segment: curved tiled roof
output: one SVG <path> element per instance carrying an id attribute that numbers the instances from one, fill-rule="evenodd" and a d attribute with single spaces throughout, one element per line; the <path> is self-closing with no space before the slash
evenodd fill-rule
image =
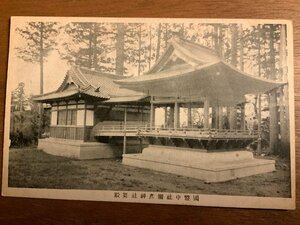
<path id="1" fill-rule="evenodd" d="M 141 95 L 141 93 L 129 89 L 123 88 L 121 88 L 119 84 L 115 83 L 114 80 L 122 80 L 126 78 L 127 77 L 122 76 L 103 73 L 99 73 L 99 72 L 86 69 L 80 69 L 81 73 L 85 75 L 83 76 L 88 80 L 89 84 L 93 86 L 97 92 L 102 93 L 102 95 L 108 97 L 106 98 L 114 97 L 133 96 L 137 96 Z"/>
<path id="2" fill-rule="evenodd" d="M 220 60 L 220 59 L 216 52 L 206 47 L 178 37 L 173 37 L 169 43 L 167 48 L 163 54 L 149 70 L 146 74 L 146 75 L 156 73 L 162 70 L 163 68 L 166 64 L 167 60 L 171 57 L 174 52 L 178 57 L 183 59 L 188 65 L 195 66 L 203 65 L 204 64 L 216 62 Z"/>
<path id="3" fill-rule="evenodd" d="M 125 88 L 121 88 L 119 84 L 115 83 L 114 80 L 119 80 L 127 78 L 122 76 L 104 73 L 97 71 L 84 68 L 72 67 L 67 73 L 65 78 L 62 83 L 56 91 L 40 95 L 34 97 L 34 100 L 39 101 L 46 102 L 52 100 L 68 97 L 78 94 L 82 93 L 88 96 L 99 98 L 103 100 L 107 100 L 111 98 L 120 97 L 146 97 L 140 92 L 139 92 Z M 76 86 L 75 90 L 68 90 L 68 85 L 73 84 Z"/>
<path id="4" fill-rule="evenodd" d="M 194 43 L 178 38 L 173 38 L 166 51 L 156 63 L 145 75 L 137 77 L 133 77 L 121 80 L 114 81 L 124 87 L 137 91 L 142 91 L 152 96 L 175 97 L 191 97 L 200 98 L 205 97 L 209 98 L 212 104 L 227 106 L 239 104 L 243 102 L 245 94 L 261 94 L 269 91 L 277 87 L 284 85 L 285 83 L 269 80 L 253 76 L 241 71 L 219 58 L 212 50 Z M 166 66 L 169 61 L 173 60 L 174 55 L 186 63 L 174 64 L 171 66 Z"/>

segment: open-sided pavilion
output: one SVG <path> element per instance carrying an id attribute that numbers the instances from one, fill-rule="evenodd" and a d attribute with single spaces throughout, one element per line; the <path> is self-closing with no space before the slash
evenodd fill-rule
<path id="1" fill-rule="evenodd" d="M 130 165 L 184 175 L 215 182 L 271 171 L 275 169 L 273 160 L 255 160 L 252 153 L 245 151 L 245 147 L 250 143 L 256 140 L 260 141 L 261 135 L 260 124 L 258 126 L 258 130 L 245 129 L 245 96 L 251 94 L 259 96 L 283 85 L 283 83 L 268 80 L 250 75 L 235 68 L 221 59 L 217 54 L 207 48 L 179 38 L 173 38 L 165 52 L 155 64 L 145 75 L 116 81 L 121 87 L 140 92 L 150 96 L 150 115 L 149 128 L 140 130 L 139 135 L 150 139 L 150 146 L 143 150 L 143 154 L 123 154 L 123 163 Z M 155 107 L 165 107 L 165 125 L 159 128 L 155 126 Z M 203 126 L 195 128 L 193 124 L 192 108 L 199 108 L 203 108 Z M 180 123 L 180 107 L 186 108 L 188 112 L 187 126 L 182 127 Z M 224 124 L 224 113 L 226 109 L 228 124 Z M 260 123 L 260 111 L 257 119 Z"/>
<path id="2" fill-rule="evenodd" d="M 123 77 L 75 67 L 68 72 L 62 85 L 54 92 L 35 97 L 35 101 L 52 104 L 51 125 L 51 138 L 47 140 L 40 140 L 39 146 L 50 153 L 79 158 L 97 158 L 116 157 L 118 151 L 109 140 L 120 136 L 123 141 L 123 164 L 142 167 L 216 182 L 275 170 L 274 161 L 254 159 L 251 152 L 245 151 L 245 147 L 250 143 L 256 140 L 260 140 L 260 130 L 247 129 L 245 119 L 245 96 L 249 94 L 261 95 L 285 84 L 249 75 L 235 68 L 221 59 L 216 53 L 207 48 L 180 38 L 173 38 L 164 53 L 146 74 L 141 76 Z M 127 154 L 127 138 L 136 138 L 140 146 L 144 146 L 142 142 L 150 143 L 149 147 L 144 148 L 142 153 L 136 154 Z M 159 116 L 156 112 L 158 107 L 164 109 L 164 124 L 159 127 L 155 125 L 155 118 Z M 195 125 L 193 112 L 201 108 L 203 112 L 203 123 Z M 182 107 L 187 110 L 187 121 L 186 125 L 180 122 Z M 53 152 L 54 147 L 59 150 Z"/>

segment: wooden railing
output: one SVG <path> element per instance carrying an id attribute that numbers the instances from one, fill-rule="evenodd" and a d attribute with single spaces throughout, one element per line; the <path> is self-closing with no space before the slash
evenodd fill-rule
<path id="1" fill-rule="evenodd" d="M 127 135 L 136 136 L 152 136 L 169 137 L 192 138 L 198 138 L 200 137 L 212 139 L 250 139 L 248 138 L 254 139 L 259 137 L 257 131 L 241 130 L 215 129 L 193 128 L 166 128 L 159 126 L 155 126 L 150 127 L 149 124 L 137 125 L 125 125 L 121 124 L 119 125 L 105 125 L 98 127 L 98 129 L 94 131 L 95 136 L 122 136 L 126 132 Z"/>

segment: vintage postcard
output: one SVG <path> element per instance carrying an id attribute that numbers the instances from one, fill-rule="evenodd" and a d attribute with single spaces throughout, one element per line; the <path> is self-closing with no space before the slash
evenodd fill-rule
<path id="1" fill-rule="evenodd" d="M 283 20 L 176 19 L 110 18 L 11 17 L 9 63 L 7 79 L 2 195 L 8 196 L 103 201 L 109 201 L 206 206 L 295 209 L 295 144 L 292 22 Z"/>

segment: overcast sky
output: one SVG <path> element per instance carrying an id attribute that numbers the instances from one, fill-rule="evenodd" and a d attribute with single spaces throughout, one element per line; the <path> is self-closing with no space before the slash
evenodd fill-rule
<path id="1" fill-rule="evenodd" d="M 40 79 L 40 68 L 39 63 L 32 64 L 32 63 L 25 62 L 21 59 L 12 54 L 15 63 L 10 67 L 11 71 L 13 90 L 17 87 L 20 82 L 25 82 L 25 91 L 27 95 L 34 94 L 34 95 L 39 94 L 40 89 L 39 85 Z M 52 51 L 44 65 L 44 93 L 56 90 L 62 82 L 65 75 L 69 67 L 66 62 L 60 58 L 57 51 Z"/>

